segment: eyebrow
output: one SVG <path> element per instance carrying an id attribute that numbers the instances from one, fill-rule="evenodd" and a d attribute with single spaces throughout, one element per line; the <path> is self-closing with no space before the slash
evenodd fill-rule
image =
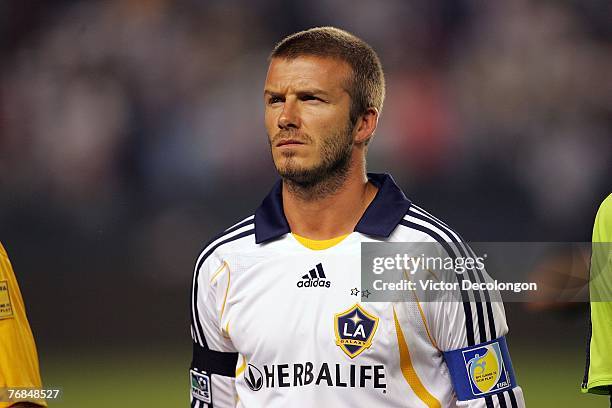
<path id="1" fill-rule="evenodd" d="M 299 90 L 295 93 L 299 96 L 304 95 L 330 95 L 325 91 L 321 89 L 315 88 L 309 88 L 311 89 L 305 89 Z M 268 89 L 264 90 L 264 95 L 279 96 L 285 95 L 283 93 L 279 92 L 275 92 Z"/>

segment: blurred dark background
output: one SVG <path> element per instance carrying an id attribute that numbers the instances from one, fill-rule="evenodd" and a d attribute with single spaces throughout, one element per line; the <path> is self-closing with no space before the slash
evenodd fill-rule
<path id="1" fill-rule="evenodd" d="M 25 298 L 47 382 L 63 382 L 59 368 L 66 360 L 143 352 L 142 361 L 166 352 L 174 356 L 186 397 L 190 345 L 188 304 L 193 264 L 200 249 L 212 235 L 253 212 L 275 179 L 263 124 L 263 85 L 269 52 L 284 35 L 314 26 L 332 25 L 349 30 L 370 43 L 380 55 L 387 75 L 387 97 L 377 135 L 369 152 L 369 171 L 390 171 L 411 199 L 450 223 L 469 241 L 589 241 L 596 207 L 612 189 L 612 2 L 595 0 L 486 2 L 477 0 L 347 1 L 205 1 L 133 0 L 69 1 L 3 0 L 0 4 L 0 236 L 10 255 Z M 507 306 L 514 341 L 537 353 L 539 339 L 558 332 L 555 343 L 580 344 L 586 310 L 552 314 L 527 312 L 521 304 Z M 571 384 L 579 384 L 581 372 L 567 373 Z"/>

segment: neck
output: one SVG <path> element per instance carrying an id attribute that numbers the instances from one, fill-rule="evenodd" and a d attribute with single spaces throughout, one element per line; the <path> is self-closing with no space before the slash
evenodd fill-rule
<path id="1" fill-rule="evenodd" d="M 329 239 L 351 233 L 357 223 L 376 194 L 377 188 L 368 182 L 365 170 L 365 160 L 358 161 L 353 156 L 348 171 L 344 174 L 328 178 L 317 184 L 306 188 L 294 184 L 286 180 L 283 181 L 283 206 L 286 217 L 292 232 L 307 238 L 319 240 Z"/>

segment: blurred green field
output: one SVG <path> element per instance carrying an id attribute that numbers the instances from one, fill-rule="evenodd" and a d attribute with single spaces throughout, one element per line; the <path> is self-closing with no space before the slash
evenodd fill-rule
<path id="1" fill-rule="evenodd" d="M 73 355 L 66 357 L 53 357 L 40 361 L 46 387 L 58 386 L 64 390 L 61 400 L 49 403 L 50 407 L 82 408 L 135 407 L 188 407 L 188 379 L 187 366 L 191 356 L 161 350 L 155 353 L 134 352 L 128 355 Z M 583 357 L 579 351 L 565 352 L 561 350 L 543 350 L 537 353 L 533 350 L 511 348 L 518 380 L 525 391 L 527 406 L 541 408 L 553 407 L 584 408 L 600 408 L 609 407 L 608 397 L 584 395 L 579 392 L 579 383 L 582 377 L 583 367 Z"/>

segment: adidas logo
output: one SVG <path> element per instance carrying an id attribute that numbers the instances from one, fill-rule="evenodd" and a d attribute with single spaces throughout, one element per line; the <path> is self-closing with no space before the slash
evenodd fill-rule
<path id="1" fill-rule="evenodd" d="M 331 282 L 326 278 L 321 262 L 315 266 L 317 267 L 310 270 L 308 274 L 303 275 L 301 279 L 297 283 L 297 287 L 301 288 L 308 287 L 324 287 L 328 288 L 331 286 Z"/>

